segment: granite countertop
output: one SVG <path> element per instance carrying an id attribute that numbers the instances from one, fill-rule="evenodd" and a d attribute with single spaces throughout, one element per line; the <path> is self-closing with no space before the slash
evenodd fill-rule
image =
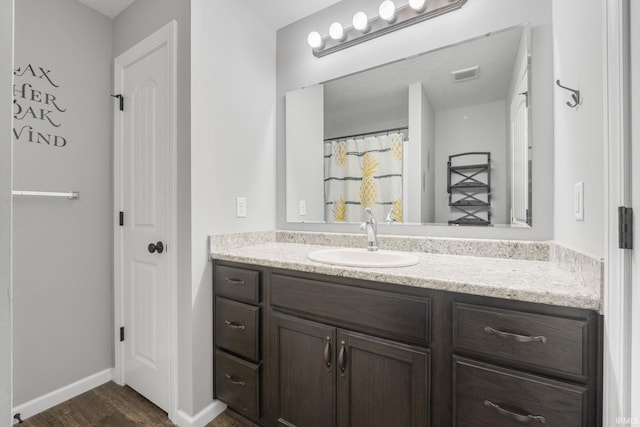
<path id="1" fill-rule="evenodd" d="M 335 266 L 312 261 L 307 258 L 308 252 L 328 248 L 328 246 L 277 242 L 270 242 L 235 248 L 212 250 L 211 257 L 216 259 L 343 277 L 375 281 L 393 284 L 539 303 L 601 311 L 601 290 L 599 286 L 582 281 L 575 275 L 547 261 L 536 261 L 416 252 L 410 252 L 419 258 L 420 262 L 415 266 L 392 268 L 370 268 Z"/>

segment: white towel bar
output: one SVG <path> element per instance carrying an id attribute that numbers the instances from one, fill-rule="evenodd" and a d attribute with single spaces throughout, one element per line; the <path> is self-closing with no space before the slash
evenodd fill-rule
<path id="1" fill-rule="evenodd" d="M 66 197 L 70 200 L 79 199 L 79 192 L 72 191 L 66 192 L 55 192 L 33 191 L 23 191 L 15 190 L 11 193 L 15 196 L 33 196 L 56 197 Z"/>

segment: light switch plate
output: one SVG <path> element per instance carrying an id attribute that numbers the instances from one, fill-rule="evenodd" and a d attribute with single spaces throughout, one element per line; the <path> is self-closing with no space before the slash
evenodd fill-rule
<path id="1" fill-rule="evenodd" d="M 236 200 L 236 217 L 241 218 L 246 217 L 247 215 L 247 202 L 246 197 L 237 197 Z"/>
<path id="2" fill-rule="evenodd" d="M 300 200 L 299 203 L 299 215 L 302 216 L 306 216 L 306 201 L 304 200 Z"/>
<path id="3" fill-rule="evenodd" d="M 574 187 L 574 214 L 575 220 L 580 221 L 584 221 L 584 182 L 577 182 Z"/>

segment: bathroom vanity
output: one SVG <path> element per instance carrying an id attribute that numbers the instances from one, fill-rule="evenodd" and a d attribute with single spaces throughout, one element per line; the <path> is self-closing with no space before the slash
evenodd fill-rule
<path id="1" fill-rule="evenodd" d="M 284 243 L 272 243 L 214 253 L 214 397 L 259 425 L 312 427 L 343 426 L 475 426 L 511 426 L 520 424 L 571 427 L 601 425 L 601 317 L 598 313 L 600 292 L 576 281 L 575 277 L 545 262 L 420 253 L 418 265 L 391 269 L 337 267 L 309 261 L 306 255 L 319 246 Z"/>

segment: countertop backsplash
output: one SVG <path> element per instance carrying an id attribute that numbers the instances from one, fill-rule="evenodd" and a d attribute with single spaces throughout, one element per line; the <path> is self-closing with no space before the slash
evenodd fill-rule
<path id="1" fill-rule="evenodd" d="M 414 252 L 421 252 L 437 254 L 460 255 L 542 261 L 549 261 L 549 242 L 544 242 L 513 240 L 471 239 L 455 238 L 442 238 L 418 236 L 406 236 L 378 235 L 378 247 L 381 249 Z M 276 231 L 276 242 L 282 242 L 329 246 L 354 247 L 366 248 L 367 238 L 365 234 L 349 234 L 310 232 Z"/>

